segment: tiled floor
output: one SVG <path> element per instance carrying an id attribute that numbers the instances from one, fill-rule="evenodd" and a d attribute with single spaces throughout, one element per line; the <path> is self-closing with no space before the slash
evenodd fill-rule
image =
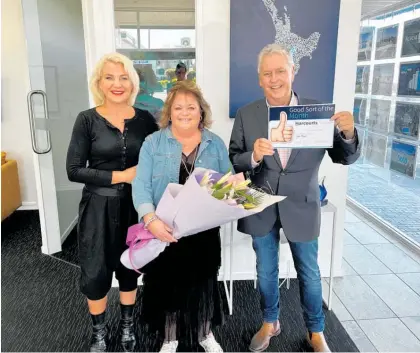
<path id="1" fill-rule="evenodd" d="M 346 216 L 343 258 L 343 277 L 335 279 L 334 285 L 333 310 L 356 344 L 361 352 L 384 352 L 388 351 L 399 352 L 420 352 L 420 254 L 410 250 L 393 238 L 382 233 L 372 225 L 367 223 L 348 210 Z M 324 298 L 328 296 L 328 280 L 323 280 L 323 287 Z"/>

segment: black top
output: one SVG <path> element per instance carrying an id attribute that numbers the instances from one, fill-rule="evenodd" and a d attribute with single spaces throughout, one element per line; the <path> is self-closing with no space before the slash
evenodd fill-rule
<path id="1" fill-rule="evenodd" d="M 148 135 L 158 130 L 155 118 L 147 111 L 135 108 L 135 116 L 130 119 L 126 119 L 123 134 L 118 128 L 114 126 L 98 113 L 95 108 L 93 108 L 80 113 L 75 122 L 72 135 L 68 149 L 66 166 L 68 177 L 70 181 L 101 186 L 110 186 L 112 181 L 112 171 L 122 171 L 133 166 L 137 165 L 141 146 Z"/>
<path id="2" fill-rule="evenodd" d="M 179 183 L 183 185 L 187 180 L 194 170 L 196 158 L 197 156 L 200 144 L 198 144 L 192 152 L 187 156 L 183 153 L 182 154 L 181 163 L 180 168 Z"/>

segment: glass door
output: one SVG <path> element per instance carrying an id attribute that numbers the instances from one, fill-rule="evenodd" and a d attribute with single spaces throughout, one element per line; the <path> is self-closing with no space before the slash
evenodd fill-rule
<path id="1" fill-rule="evenodd" d="M 74 122 L 79 112 L 89 108 L 89 100 L 82 7 L 81 0 L 22 0 L 31 90 L 28 95 L 28 107 L 34 156 L 37 191 L 42 237 L 42 252 L 48 254 L 61 251 L 61 245 L 77 223 L 78 206 L 81 196 L 82 185 L 69 182 L 66 173 L 66 154 Z"/>

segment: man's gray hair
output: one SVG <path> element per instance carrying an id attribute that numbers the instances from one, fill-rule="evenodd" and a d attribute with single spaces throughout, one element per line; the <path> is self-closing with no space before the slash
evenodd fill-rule
<path id="1" fill-rule="evenodd" d="M 264 56 L 274 54 L 279 54 L 285 56 L 291 68 L 294 64 L 293 57 L 291 52 L 284 46 L 280 44 L 274 43 L 271 44 L 269 44 L 262 49 L 259 54 L 258 59 L 258 73 L 260 72 L 260 68 L 262 60 Z"/>

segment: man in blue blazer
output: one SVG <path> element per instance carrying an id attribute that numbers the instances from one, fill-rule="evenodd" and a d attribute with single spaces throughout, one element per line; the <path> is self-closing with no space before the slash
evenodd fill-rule
<path id="1" fill-rule="evenodd" d="M 264 92 L 265 99 L 259 100 L 239 109 L 234 124 L 231 137 L 229 151 L 231 161 L 236 172 L 250 172 L 253 184 L 264 189 L 287 197 L 283 202 L 272 206 L 257 214 L 238 221 L 238 231 L 252 235 L 253 245 L 257 259 L 258 286 L 260 291 L 264 323 L 261 328 L 254 336 L 250 345 L 251 351 L 263 351 L 269 346 L 270 338 L 280 334 L 278 276 L 279 278 L 279 231 L 282 227 L 289 242 L 299 281 L 302 309 L 308 332 L 307 339 L 315 351 L 330 351 L 323 334 L 325 321 L 322 306 L 322 292 L 320 272 L 317 261 L 318 253 L 318 239 L 320 231 L 320 201 L 318 179 L 318 171 L 326 151 L 334 163 L 346 165 L 354 163 L 360 155 L 360 147 L 357 131 L 354 126 L 354 118 L 350 112 L 338 112 L 332 118 L 335 123 L 334 142 L 332 148 L 294 149 L 274 149 L 268 138 L 268 107 L 316 104 L 315 101 L 299 97 L 292 89 L 294 77 L 294 65 L 292 56 L 288 50 L 279 44 L 270 44 L 260 52 L 258 63 L 259 82 Z M 294 130 L 286 125 L 276 132 L 278 139 L 289 142 Z"/>

